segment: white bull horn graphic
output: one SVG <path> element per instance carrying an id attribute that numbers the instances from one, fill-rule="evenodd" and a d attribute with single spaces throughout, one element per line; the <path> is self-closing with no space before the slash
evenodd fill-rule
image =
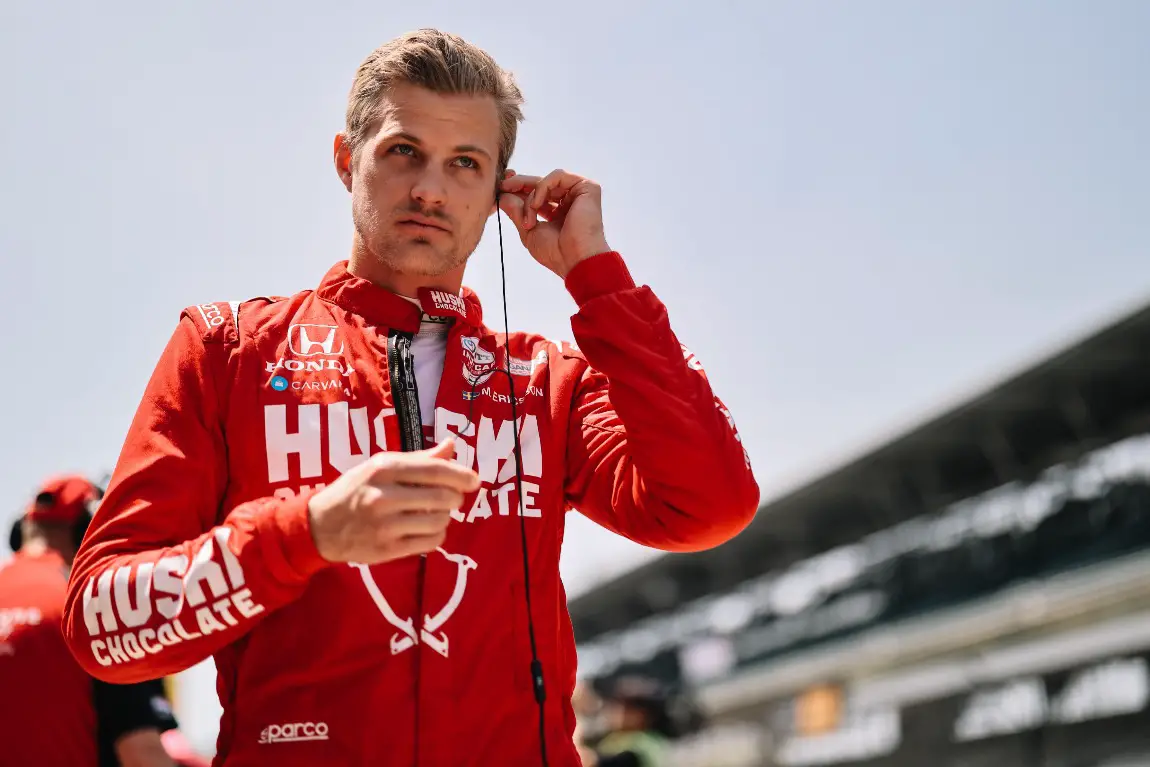
<path id="1" fill-rule="evenodd" d="M 449 553 L 437 547 L 436 551 L 449 561 L 457 565 L 456 581 L 451 596 L 439 611 L 432 615 L 426 615 L 420 631 L 416 631 L 413 618 L 401 619 L 384 596 L 372 576 L 368 565 L 357 563 L 349 563 L 358 569 L 365 586 L 382 615 L 391 625 L 400 630 L 391 637 L 391 651 L 393 655 L 411 648 L 421 640 L 444 657 L 448 656 L 448 636 L 439 630 L 460 606 L 466 591 L 469 572 L 478 566 L 474 559 L 466 555 Z"/>

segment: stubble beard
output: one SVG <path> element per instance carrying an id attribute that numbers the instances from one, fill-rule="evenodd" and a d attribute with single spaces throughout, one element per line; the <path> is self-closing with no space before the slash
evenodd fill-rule
<path id="1" fill-rule="evenodd" d="M 468 255 L 456 248 L 433 244 L 429 239 L 416 238 L 377 237 L 374 243 L 369 242 L 369 248 L 375 257 L 385 266 L 396 273 L 436 277 L 451 271 L 466 262 Z"/>
<path id="2" fill-rule="evenodd" d="M 470 251 L 453 237 L 445 244 L 434 243 L 430 238 L 403 236 L 386 230 L 386 222 L 374 213 L 364 215 L 364 211 L 354 211 L 354 225 L 361 241 L 373 258 L 394 273 L 434 277 L 438 277 L 464 264 L 470 256 Z"/>

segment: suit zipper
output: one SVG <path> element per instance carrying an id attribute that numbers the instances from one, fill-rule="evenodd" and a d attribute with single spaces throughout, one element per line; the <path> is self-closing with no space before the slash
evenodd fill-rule
<path id="1" fill-rule="evenodd" d="M 412 334 L 392 329 L 388 336 L 388 372 L 397 417 L 399 422 L 402 450 L 406 452 L 417 451 L 424 448 L 423 441 L 422 424 L 413 356 L 411 350 Z"/>
<path id="2" fill-rule="evenodd" d="M 413 358 L 411 351 L 412 334 L 393 329 L 388 333 L 388 371 L 394 405 L 399 424 L 402 451 L 411 452 L 423 449 L 423 430 Z M 414 710 L 413 764 L 418 767 L 420 759 L 421 708 L 420 704 L 421 684 L 423 616 L 423 598 L 426 564 L 426 554 L 420 556 L 417 585 L 416 635 L 414 681 Z"/>
<path id="3" fill-rule="evenodd" d="M 415 735 L 413 754 L 413 760 L 416 767 L 420 764 L 420 740 L 421 706 L 419 705 L 421 692 L 422 647 L 424 622 L 423 599 L 426 565 L 426 554 L 421 554 L 417 579 L 418 587 L 417 597 L 416 626 L 417 636 L 421 639 L 416 649 L 419 653 L 416 659 L 414 685 L 416 705 L 414 709 Z"/>

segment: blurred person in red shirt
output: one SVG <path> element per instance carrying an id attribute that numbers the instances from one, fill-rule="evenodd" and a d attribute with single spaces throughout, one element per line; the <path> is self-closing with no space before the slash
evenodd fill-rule
<path id="1" fill-rule="evenodd" d="M 179 733 L 160 680 L 128 684 L 111 684 L 93 679 L 79 666 L 65 645 L 61 629 L 68 570 L 102 492 L 83 476 L 61 475 L 48 480 L 10 532 L 9 542 L 15 556 L 0 565 L 0 696 L 5 714 L 0 719 L 0 764 L 75 767 L 204 767 L 206 760 L 174 762 L 160 737 L 175 733 L 172 750 L 180 749 Z"/>

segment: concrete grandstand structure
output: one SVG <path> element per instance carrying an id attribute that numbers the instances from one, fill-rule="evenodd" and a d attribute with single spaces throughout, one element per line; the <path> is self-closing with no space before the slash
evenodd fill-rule
<path id="1" fill-rule="evenodd" d="M 707 728 L 679 744 L 681 765 L 999 765 L 1061 767 L 1149 763 L 1150 737 L 1150 326 L 1149 303 L 812 480 L 766 503 L 743 536 L 710 552 L 662 557 L 570 601 L 583 677 L 596 682 L 630 671 L 649 673 L 691 691 L 711 720 Z"/>

